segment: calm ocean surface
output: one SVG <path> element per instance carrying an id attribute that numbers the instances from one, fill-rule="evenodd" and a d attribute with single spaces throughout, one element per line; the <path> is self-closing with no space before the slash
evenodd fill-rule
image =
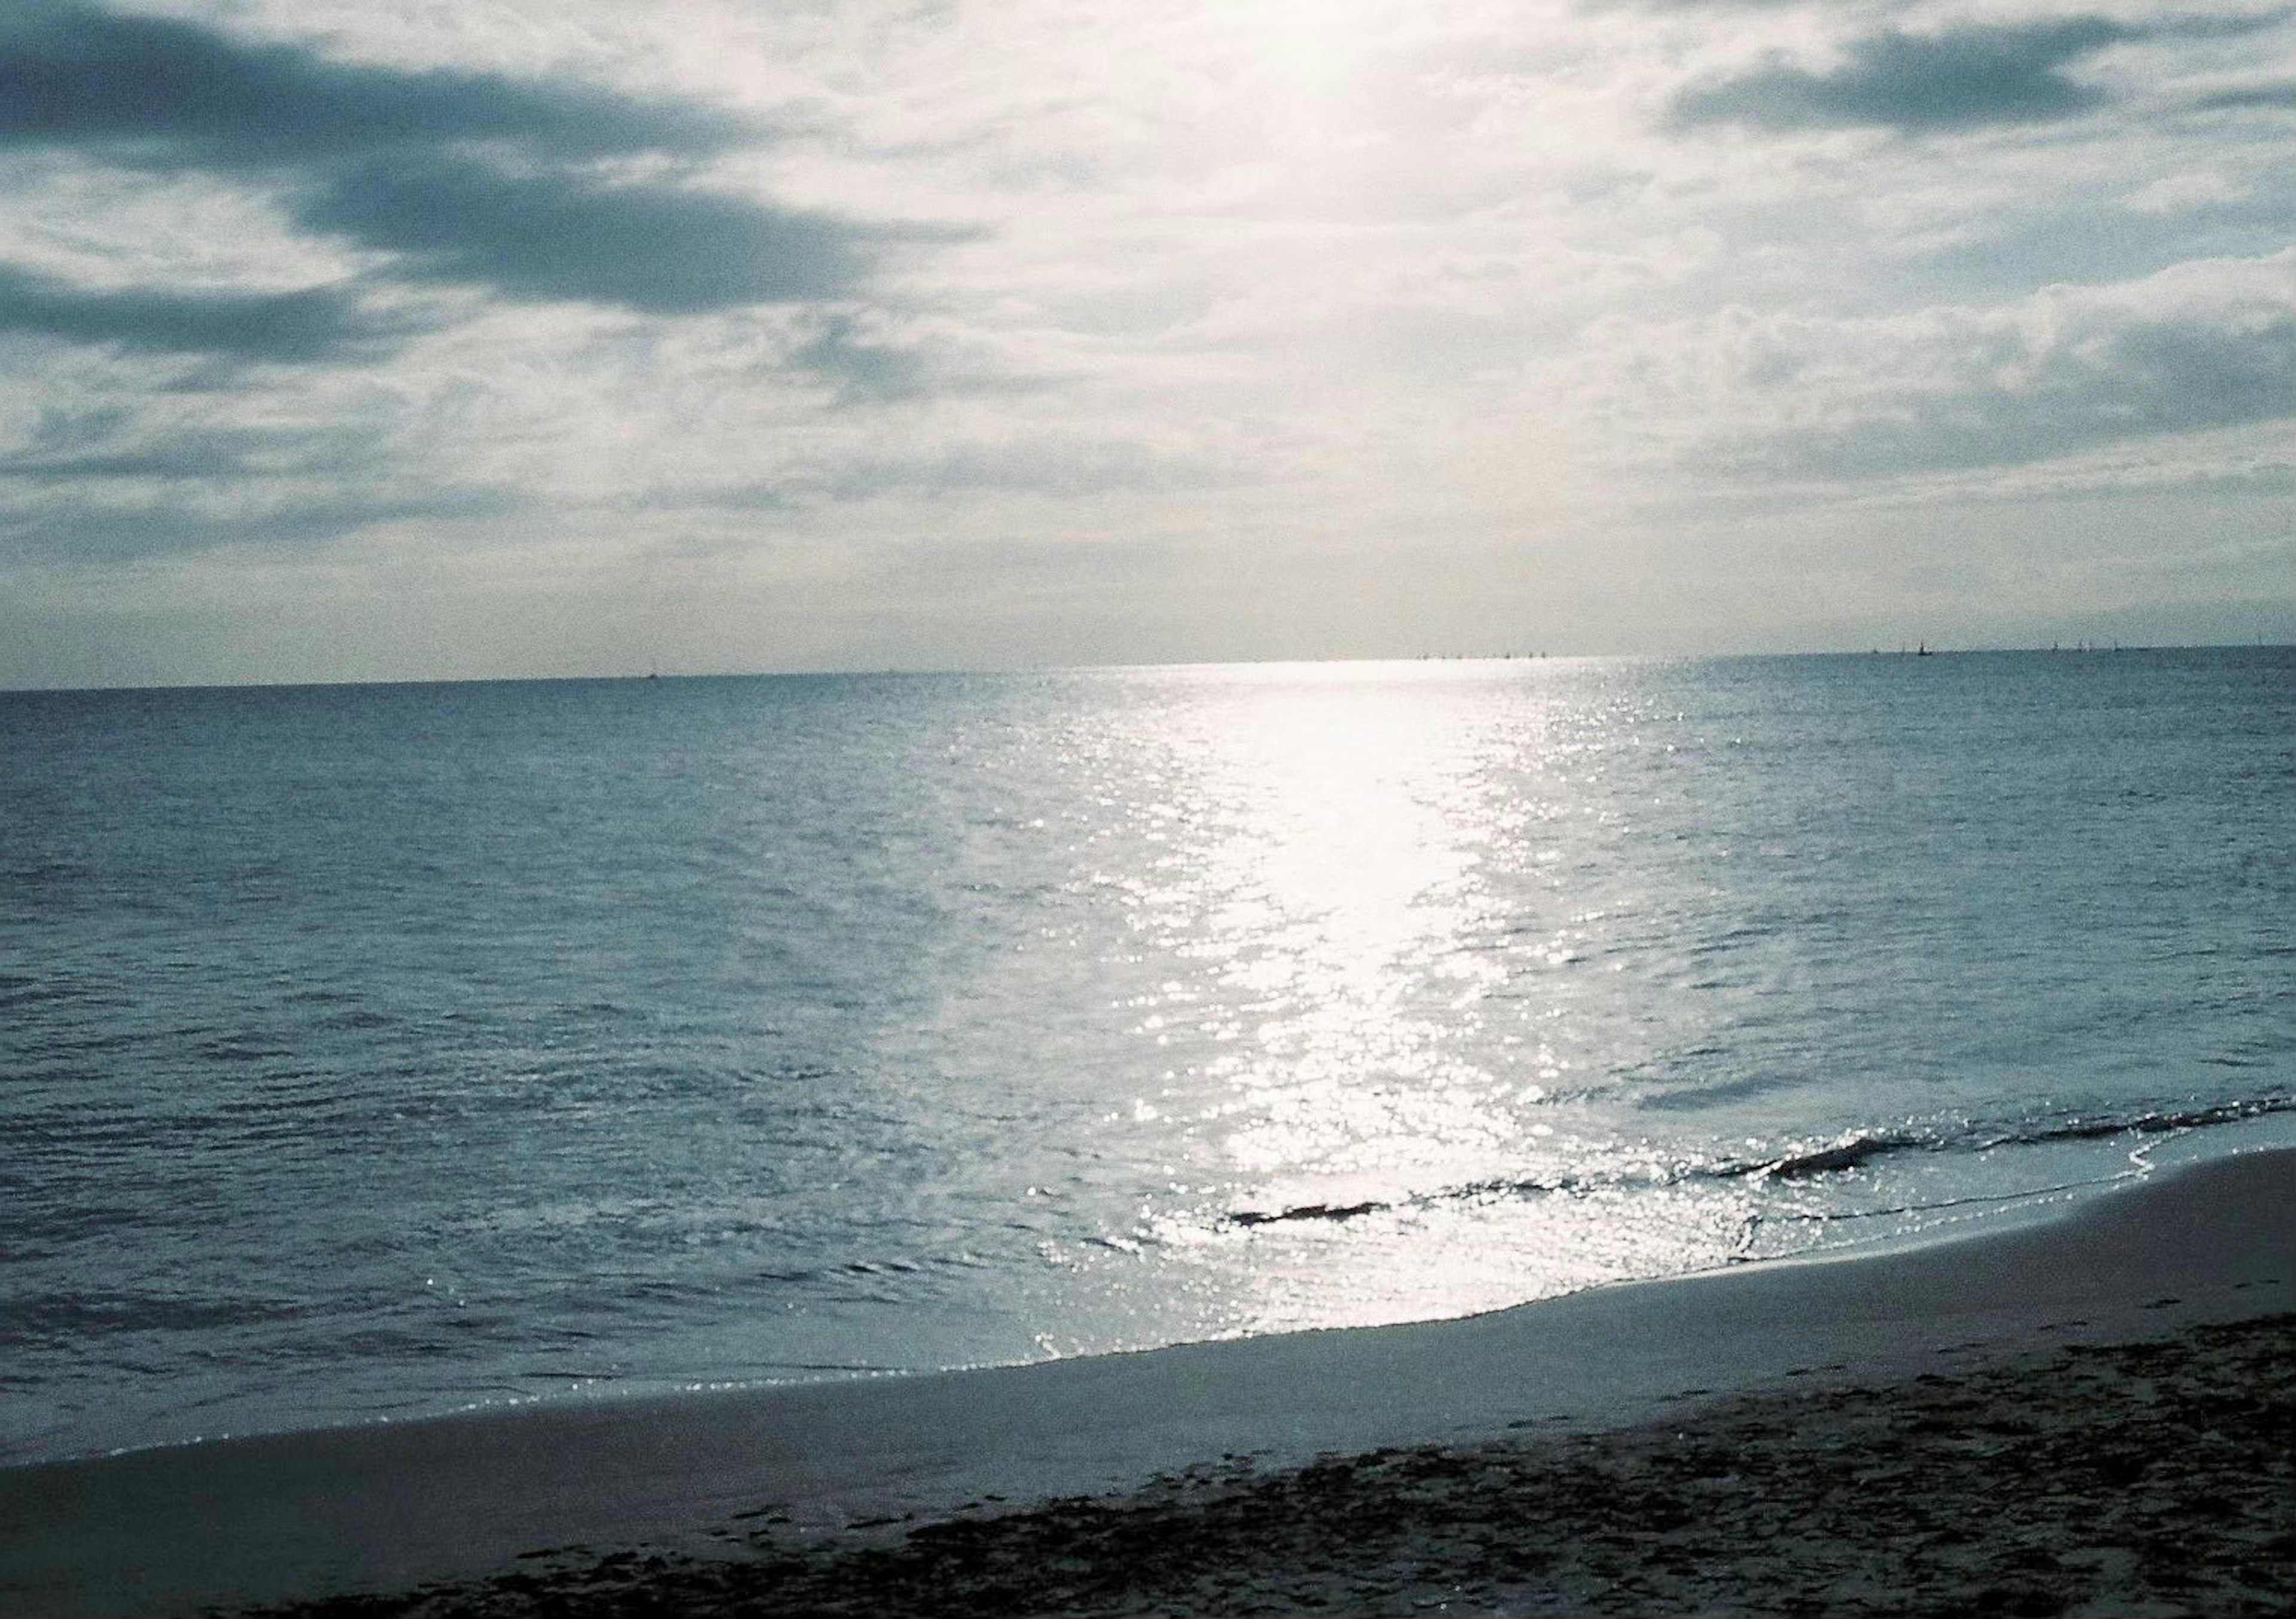
<path id="1" fill-rule="evenodd" d="M 1170 1341 L 1467 1312 L 1591 1284 L 2013 1216 L 2035 1198 L 2296 1130 L 2296 653 L 2250 649 L 2099 654 L 1261 666 L 975 676 L 808 677 L 0 695 L 0 1461 L 523 1400 L 1091 1353 Z"/>

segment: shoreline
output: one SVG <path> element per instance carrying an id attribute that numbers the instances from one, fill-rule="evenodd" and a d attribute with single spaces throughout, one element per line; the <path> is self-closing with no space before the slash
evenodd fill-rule
<path id="1" fill-rule="evenodd" d="M 751 1558 L 756 1525 L 783 1552 L 865 1547 L 971 1510 L 1127 1492 L 1209 1465 L 1259 1475 L 1399 1447 L 1477 1447 L 1511 1434 L 1617 1435 L 1791 1386 L 1803 1395 L 2029 1367 L 2070 1346 L 2144 1343 L 2290 1311 L 2296 1245 L 2296 1149 L 2276 1149 L 2208 1160 L 2077 1204 L 2058 1218 L 1910 1248 L 1754 1263 L 1693 1277 L 1600 1288 L 1461 1321 L 1296 1334 L 986 1370 L 486 1412 L 394 1425 L 232 1440 L 0 1471 L 0 1607 L 29 1615 L 162 1614 L 486 1579 L 547 1548 L 642 1549 L 670 1558 Z"/>

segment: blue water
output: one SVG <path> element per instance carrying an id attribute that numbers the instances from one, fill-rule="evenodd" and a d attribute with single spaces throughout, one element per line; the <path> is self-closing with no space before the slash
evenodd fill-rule
<path id="1" fill-rule="evenodd" d="M 1985 1220 L 2045 1190 L 2135 1173 L 2166 1145 L 2204 1154 L 2296 1122 L 2296 655 L 2248 649 L 2100 654 L 1267 666 L 1056 673 L 0 694 L 0 1461 L 523 1400 L 1095 1353 L 1184 1339 L 1461 1313 L 1590 1284 Z"/>

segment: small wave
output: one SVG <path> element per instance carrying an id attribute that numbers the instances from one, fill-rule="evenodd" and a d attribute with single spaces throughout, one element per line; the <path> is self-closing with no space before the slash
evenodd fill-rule
<path id="1" fill-rule="evenodd" d="M 2149 1111 L 2130 1116 L 2094 1117 L 2062 1116 L 1978 1137 L 1973 1131 L 1968 1140 L 1940 1142 L 1947 1146 L 1967 1146 L 1981 1151 L 2001 1147 L 2106 1139 L 2121 1134 L 2163 1134 L 2200 1129 L 2296 1110 L 2296 1095 L 2249 1099 L 2202 1108 Z"/>
<path id="2" fill-rule="evenodd" d="M 1242 1227 L 1250 1227 L 1291 1222 L 1340 1222 L 1375 1213 L 1390 1211 L 1395 1206 L 1387 1202 L 1373 1200 L 1350 1205 L 1308 1204 L 1275 1211 L 1242 1210 L 1233 1212 L 1226 1218 L 1228 1224 Z"/>
<path id="3" fill-rule="evenodd" d="M 101 1337 L 160 1332 L 229 1331 L 263 1323 L 297 1320 L 308 1314 L 304 1305 L 291 1300 L 246 1297 L 187 1297 L 136 1290 L 111 1290 L 77 1295 L 46 1294 L 15 1299 L 0 1321 L 0 1345 L 38 1347 Z"/>
<path id="4" fill-rule="evenodd" d="M 851 1281 L 856 1279 L 879 1279 L 890 1281 L 904 1276 L 930 1277 L 952 1271 L 980 1270 L 985 1264 L 980 1255 L 968 1252 L 924 1254 L 914 1256 L 831 1260 L 817 1263 L 763 1267 L 748 1273 L 752 1280 L 769 1284 L 804 1287 Z"/>
<path id="5" fill-rule="evenodd" d="M 1933 1149 L 1939 1143 L 1901 1135 L 1858 1135 L 1826 1147 L 1791 1154 L 1749 1170 L 1736 1167 L 1726 1173 L 1754 1179 L 1797 1179 L 1855 1168 L 1882 1156 L 1911 1149 Z"/>
<path id="6" fill-rule="evenodd" d="M 2042 1118 L 2012 1129 L 1940 1128 L 1923 1132 L 1884 1132 L 1850 1133 L 1822 1145 L 1805 1145 L 1773 1157 L 1694 1159 L 1606 1166 L 1561 1175 L 1500 1177 L 1439 1188 L 1401 1198 L 1347 1204 L 1309 1203 L 1272 1210 L 1246 1208 L 1229 1211 L 1219 1222 L 1229 1228 L 1250 1229 L 1287 1223 L 1334 1222 L 1412 1208 L 1439 1208 L 1482 1199 L 1587 1194 L 1633 1186 L 1664 1187 L 1702 1182 L 1794 1182 L 1847 1173 L 1899 1153 L 1972 1151 L 2189 1131 L 2296 1110 L 2296 1097 L 2281 1095 L 2201 1108 L 2150 1111 L 2123 1116 Z"/>
<path id="7" fill-rule="evenodd" d="M 1892 1133 L 1855 1134 L 1825 1146 L 1809 1149 L 1751 1166 L 1718 1165 L 1705 1173 L 1720 1177 L 1742 1174 L 1757 1179 L 1795 1179 L 1855 1169 L 1878 1157 L 1906 1151 L 1990 1150 L 2004 1147 L 2031 1146 L 2106 1139 L 2127 1134 L 2160 1134 L 2204 1128 L 2296 1109 L 2296 1096 L 2252 1099 L 2202 1108 L 2151 1111 L 2124 1116 L 2045 1117 L 2005 1129 L 1940 1131 L 1919 1134 Z"/>
<path id="8" fill-rule="evenodd" d="M 84 985 L 54 979 L 38 979 L 17 974 L 0 973 L 0 1011 L 13 1011 L 76 1000 L 92 998 L 92 991 Z"/>

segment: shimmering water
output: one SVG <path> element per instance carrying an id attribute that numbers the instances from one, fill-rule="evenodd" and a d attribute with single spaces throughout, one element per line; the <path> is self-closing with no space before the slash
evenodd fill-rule
<path id="1" fill-rule="evenodd" d="M 2096 654 L 1210 667 L 1078 673 L 0 695 L 0 1460 L 538 1397 L 1074 1354 L 1210 1337 L 1463 1312 L 1587 1285 L 1984 1217 L 2042 1189 L 2123 1175 L 2166 1141 L 2206 1151 L 2296 1119 L 2296 660 L 2284 650 Z"/>

